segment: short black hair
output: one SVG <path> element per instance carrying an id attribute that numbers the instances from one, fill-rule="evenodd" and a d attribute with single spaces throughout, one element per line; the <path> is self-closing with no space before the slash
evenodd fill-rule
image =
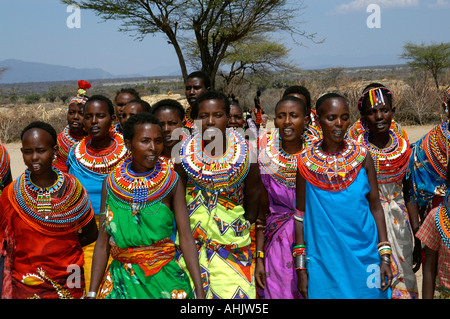
<path id="1" fill-rule="evenodd" d="M 114 106 L 111 100 L 107 97 L 106 96 L 97 94 L 98 95 L 94 95 L 89 98 L 84 105 L 83 110 L 83 112 L 85 112 L 87 104 L 91 102 L 98 101 L 104 102 L 107 104 L 108 108 L 108 112 L 112 117 L 115 113 L 114 108 Z"/>
<path id="2" fill-rule="evenodd" d="M 185 117 L 185 110 L 182 105 L 178 101 L 171 99 L 164 99 L 159 101 L 152 106 L 152 110 L 151 113 L 155 116 L 158 111 L 167 109 L 171 110 L 175 110 L 178 114 L 179 117 L 181 121 L 183 121 Z"/>
<path id="3" fill-rule="evenodd" d="M 151 107 L 149 103 L 139 98 L 131 100 L 130 100 L 125 106 L 129 104 L 136 103 L 140 105 L 144 108 L 144 112 L 149 112 L 151 111 Z"/>
<path id="4" fill-rule="evenodd" d="M 155 124 L 159 126 L 162 133 L 162 127 L 160 121 L 152 114 L 148 112 L 143 112 L 134 115 L 129 118 L 124 124 L 123 129 L 123 135 L 124 139 L 128 140 L 132 140 L 135 134 L 135 126 L 137 125 L 150 123 L 148 124 Z"/>
<path id="5" fill-rule="evenodd" d="M 337 93 L 331 92 L 332 93 L 327 93 L 323 95 L 316 101 L 316 105 L 315 106 L 317 114 L 320 116 L 321 110 L 321 106 L 326 100 L 334 98 L 341 99 L 343 99 L 348 106 L 348 102 L 347 100 L 344 96 Z"/>
<path id="6" fill-rule="evenodd" d="M 207 91 L 203 93 L 196 99 L 196 100 L 192 107 L 191 114 L 192 118 L 195 119 L 198 117 L 199 107 L 200 104 L 205 101 L 210 100 L 222 100 L 224 103 L 226 116 L 229 116 L 230 112 L 230 102 L 228 98 L 224 93 L 217 91 Z"/>
<path id="7" fill-rule="evenodd" d="M 370 88 L 385 87 L 383 84 L 376 82 L 372 82 L 363 89 L 362 94 L 367 90 Z"/>
<path id="8" fill-rule="evenodd" d="M 117 102 L 117 99 L 119 95 L 123 93 L 127 93 L 134 96 L 136 99 L 140 99 L 140 96 L 138 92 L 133 88 L 123 88 L 117 91 L 115 96 L 114 101 Z"/>
<path id="9" fill-rule="evenodd" d="M 311 95 L 309 91 L 306 87 L 298 85 L 288 87 L 285 91 L 284 90 L 283 97 L 289 96 L 287 95 L 292 94 L 297 94 L 302 95 L 305 97 L 306 101 L 306 108 L 310 110 L 311 110 Z"/>
<path id="10" fill-rule="evenodd" d="M 297 103 L 298 103 L 301 105 L 301 109 L 303 113 L 303 115 L 306 115 L 307 111 L 306 106 L 303 100 L 294 96 L 287 95 L 278 101 L 275 107 L 275 115 L 276 115 L 278 108 L 280 104 L 287 101 L 291 101 Z"/>
<path id="11" fill-rule="evenodd" d="M 48 123 L 41 121 L 34 121 L 26 126 L 22 131 L 20 136 L 22 141 L 25 133 L 30 130 L 36 128 L 41 129 L 49 133 L 52 137 L 54 142 L 53 146 L 57 144 L 57 135 L 56 131 L 53 126 Z"/>
<path id="12" fill-rule="evenodd" d="M 187 79 L 198 78 L 202 79 L 205 88 L 209 90 L 211 86 L 211 79 L 209 75 L 202 71 L 194 71 L 188 75 Z"/>

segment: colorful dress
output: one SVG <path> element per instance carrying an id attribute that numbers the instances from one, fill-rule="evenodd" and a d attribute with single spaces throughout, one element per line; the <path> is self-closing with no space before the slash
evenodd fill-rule
<path id="1" fill-rule="evenodd" d="M 275 129 L 267 140 L 263 138 L 260 145 L 261 151 L 259 158 L 259 163 L 262 182 L 267 192 L 269 201 L 269 213 L 266 217 L 266 227 L 264 235 L 264 262 L 266 274 L 264 291 L 259 291 L 259 296 L 263 299 L 301 299 L 302 297 L 297 287 L 297 277 L 292 254 L 292 247 L 295 242 L 294 219 L 294 214 L 296 203 L 296 197 L 295 188 L 296 184 L 297 156 L 285 153 L 282 149 L 279 131 Z"/>
<path id="2" fill-rule="evenodd" d="M 250 246 L 251 242 L 250 233 L 250 222 L 244 218 L 243 198 L 244 180 L 250 168 L 249 151 L 248 142 L 235 130 L 227 129 L 225 134 L 227 139 L 227 149 L 222 157 L 210 158 L 203 152 L 201 136 L 198 131 L 184 142 L 180 152 L 181 163 L 188 176 L 186 197 L 190 219 L 190 227 L 197 245 L 202 280 L 207 298 L 238 299 L 253 299 L 257 296 L 254 281 L 254 266 Z M 181 265 L 186 268 L 184 259 L 180 253 L 179 258 Z"/>
<path id="3" fill-rule="evenodd" d="M 112 131 L 110 135 L 114 142 L 110 147 L 100 150 L 92 148 L 90 144 L 92 139 L 89 135 L 82 139 L 70 152 L 67 160 L 68 172 L 76 177 L 84 186 L 88 192 L 96 216 L 100 214 L 101 194 L 102 186 L 104 178 L 108 175 L 121 160 L 125 158 L 127 154 L 127 150 L 123 140 L 122 136 Z"/>
<path id="4" fill-rule="evenodd" d="M 438 252 L 437 270 L 436 279 L 436 289 L 439 294 L 441 299 L 450 299 L 450 218 L 449 195 L 446 195 L 442 203 L 428 214 L 416 235 L 421 241 L 424 244 L 433 250 Z"/>
<path id="5" fill-rule="evenodd" d="M 63 130 L 63 131 L 58 134 L 57 141 L 58 151 L 55 159 L 53 165 L 61 171 L 68 172 L 68 168 L 66 165 L 67 158 L 71 148 L 84 138 L 84 136 L 77 136 L 71 135 L 69 129 L 68 124 Z"/>
<path id="6" fill-rule="evenodd" d="M 192 291 L 188 276 L 181 268 L 175 259 L 175 246 L 170 237 L 173 231 L 174 214 L 162 201 L 165 196 L 169 194 L 178 180 L 178 176 L 164 159 L 160 158 L 155 167 L 149 172 L 142 174 L 134 173 L 131 169 L 132 158 L 128 157 L 108 175 L 106 221 L 105 227 L 110 236 L 111 252 L 113 259 L 104 277 L 99 294 L 99 298 L 112 299 L 177 299 L 192 298 Z"/>
<path id="7" fill-rule="evenodd" d="M 418 299 L 418 290 L 416 277 L 413 268 L 413 257 L 412 253 L 414 247 L 412 231 L 408 213 L 403 194 L 403 181 L 407 173 L 409 159 L 411 154 L 411 150 L 409 146 L 409 141 L 399 136 L 392 130 L 390 130 L 391 142 L 390 146 L 384 149 L 380 149 L 368 141 L 369 132 L 367 131 L 359 136 L 358 140 L 370 153 L 374 161 L 377 174 L 378 185 L 378 189 L 382 206 L 384 210 L 388 239 L 391 245 L 392 251 L 391 257 L 392 261 L 391 268 L 394 276 L 391 285 L 392 299 Z"/>
<path id="8" fill-rule="evenodd" d="M 82 298 L 85 290 L 83 265 L 84 261 L 83 251 L 78 239 L 77 231 L 89 223 L 94 215 L 87 193 L 79 181 L 72 176 L 55 169 L 58 175 L 58 181 L 50 188 L 42 189 L 34 185 L 30 179 L 30 174 L 28 170 L 12 183 L 6 187 L 0 199 L 0 240 L 7 243 L 0 248 L 2 253 L 6 256 L 4 273 L 3 290 L 3 298 L 23 299 L 30 298 L 36 299 L 59 298 L 63 299 Z M 51 194 L 58 194 L 57 197 Z"/>
<path id="9" fill-rule="evenodd" d="M 409 168 L 411 176 L 412 190 L 413 199 L 421 207 L 428 207 L 428 210 L 437 207 L 444 197 L 447 188 L 446 181 L 446 176 L 449 146 L 449 141 L 448 120 L 431 129 L 428 133 L 412 145 L 412 152 L 409 164 Z"/>
<path id="10" fill-rule="evenodd" d="M 362 165 L 368 151 L 358 143 L 352 140 L 345 140 L 346 146 L 338 153 L 324 153 L 321 149 L 322 140 L 303 150 L 298 157 L 298 167 L 300 174 L 306 179 L 305 199 L 304 232 L 308 278 L 308 296 L 312 299 L 372 299 L 389 298 L 390 292 L 383 292 L 379 289 L 381 285 L 379 269 L 380 259 L 377 246 L 378 242 L 377 227 L 369 206 L 367 196 L 370 191 L 370 187 L 367 174 Z"/>

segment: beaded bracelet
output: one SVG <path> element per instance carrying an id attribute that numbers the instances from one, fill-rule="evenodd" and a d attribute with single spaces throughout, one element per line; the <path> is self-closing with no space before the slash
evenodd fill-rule
<path id="1" fill-rule="evenodd" d="M 303 222 L 303 220 L 305 213 L 304 211 L 301 211 L 296 208 L 295 207 L 294 216 L 294 220 L 298 221 Z"/>
<path id="2" fill-rule="evenodd" d="M 380 248 L 382 246 L 387 246 L 385 245 L 390 246 L 391 246 L 390 242 L 386 241 L 378 243 L 377 248 Z"/>
<path id="3" fill-rule="evenodd" d="M 256 259 L 257 258 L 264 258 L 264 252 L 262 251 L 257 251 L 259 250 L 255 251 L 254 256 L 252 256 Z"/>

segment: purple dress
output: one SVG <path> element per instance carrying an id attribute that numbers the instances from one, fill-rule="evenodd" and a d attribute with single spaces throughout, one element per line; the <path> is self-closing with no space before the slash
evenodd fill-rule
<path id="1" fill-rule="evenodd" d="M 295 188 L 289 188 L 280 184 L 276 181 L 268 174 L 261 174 L 262 181 L 268 193 L 270 213 L 266 216 L 267 224 L 265 232 L 265 241 L 264 245 L 265 257 L 264 261 L 266 273 L 265 290 L 259 295 L 265 299 L 301 299 L 302 297 L 297 288 L 297 277 L 292 254 L 292 247 L 295 241 L 294 220 L 293 216 L 295 207 Z"/>
<path id="2" fill-rule="evenodd" d="M 296 156 L 290 156 L 281 150 L 279 136 L 276 130 L 267 140 L 267 144 L 263 143 L 263 151 L 259 158 L 260 169 L 262 182 L 268 194 L 269 206 L 269 212 L 266 216 L 266 224 L 264 246 L 264 261 L 266 274 L 265 289 L 259 289 L 258 293 L 261 299 L 303 299 L 297 288 L 297 277 L 292 252 L 292 248 L 295 242 L 294 218 L 294 214 L 296 202 L 295 181 L 295 175 L 297 168 Z M 280 160 L 282 156 L 286 160 Z"/>

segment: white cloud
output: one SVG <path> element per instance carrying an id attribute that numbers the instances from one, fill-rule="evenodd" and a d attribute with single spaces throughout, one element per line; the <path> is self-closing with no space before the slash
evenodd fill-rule
<path id="1" fill-rule="evenodd" d="M 378 4 L 382 8 L 403 8 L 417 6 L 419 5 L 419 0 L 354 0 L 349 3 L 340 5 L 334 10 L 334 13 L 341 14 L 358 11 L 366 11 L 367 7 L 371 4 Z M 437 0 L 439 4 L 442 2 L 446 3 L 449 1 L 441 0 Z"/>
<path id="2" fill-rule="evenodd" d="M 446 8 L 450 8 L 450 1 L 442 0 L 437 0 L 436 3 L 430 4 L 428 4 L 428 7 L 434 9 Z"/>

